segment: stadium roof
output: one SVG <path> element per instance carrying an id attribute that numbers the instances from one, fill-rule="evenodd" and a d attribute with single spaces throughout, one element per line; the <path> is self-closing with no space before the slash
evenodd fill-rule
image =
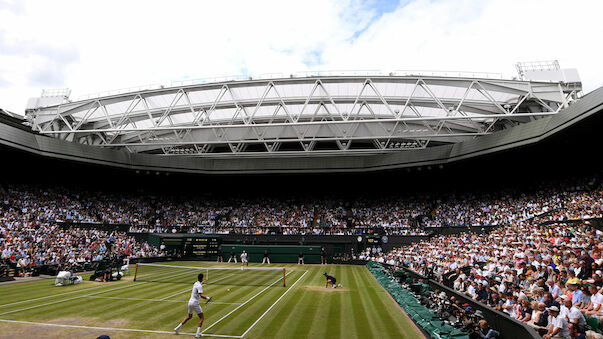
<path id="1" fill-rule="evenodd" d="M 82 144 L 134 153 L 145 153 L 184 157 L 227 158 L 253 157 L 266 158 L 300 156 L 371 155 L 421 149 L 467 141 L 558 113 L 578 97 L 582 86 L 576 74 L 559 69 L 558 64 L 545 66 L 522 65 L 518 68 L 521 79 L 506 79 L 490 74 L 443 74 L 431 72 L 395 72 L 387 74 L 340 74 L 325 72 L 264 79 L 239 78 L 213 82 L 176 83 L 171 86 L 158 86 L 85 98 L 71 101 L 69 90 L 47 92 L 29 101 L 26 115 L 33 129 L 41 134 Z"/>
<path id="2" fill-rule="evenodd" d="M 185 156 L 160 156 L 152 154 L 134 153 L 62 140 L 37 133 L 22 125 L 22 120 L 0 119 L 0 144 L 11 149 L 16 149 L 47 157 L 137 170 L 215 174 L 296 173 L 359 172 L 389 169 L 441 165 L 492 153 L 538 143 L 554 135 L 562 135 L 573 126 L 590 126 L 577 134 L 570 134 L 572 147 L 594 147 L 592 134 L 596 134 L 603 109 L 603 87 L 581 97 L 557 114 L 552 115 L 484 136 L 456 143 L 411 150 L 371 155 L 357 154 L 326 157 L 292 156 L 279 158 L 237 157 L 210 158 Z M 518 163 L 518 169 L 526 170 Z"/>

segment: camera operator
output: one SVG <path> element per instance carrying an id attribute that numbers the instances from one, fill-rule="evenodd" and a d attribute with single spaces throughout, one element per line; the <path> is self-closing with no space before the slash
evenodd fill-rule
<path id="1" fill-rule="evenodd" d="M 4 281 L 4 279 L 7 279 L 9 275 L 9 271 L 10 269 L 9 267 L 4 260 L 0 260 L 0 281 Z"/>
<path id="2" fill-rule="evenodd" d="M 467 305 L 469 304 L 465 304 L 461 305 L 461 302 L 454 297 L 451 297 L 451 303 L 450 307 L 452 311 L 451 314 L 456 317 L 456 318 L 461 319 L 463 314 L 464 314 L 464 307 L 462 306 Z"/>
<path id="3" fill-rule="evenodd" d="M 427 278 L 428 279 L 433 279 L 435 278 L 434 271 L 434 265 L 427 262 L 424 265 L 424 269 L 425 275 Z"/>
<path id="4" fill-rule="evenodd" d="M 113 233 L 111 233 L 108 239 L 105 241 L 106 251 L 109 255 L 111 253 L 113 245 L 115 244 L 115 236 L 114 238 Z"/>
<path id="5" fill-rule="evenodd" d="M 484 317 L 481 315 L 481 311 L 477 314 L 473 312 L 473 308 L 471 306 L 467 306 L 465 309 L 461 319 L 461 323 L 462 325 L 461 330 L 468 334 L 469 338 L 479 338 L 479 329 L 478 325 L 479 320 Z"/>

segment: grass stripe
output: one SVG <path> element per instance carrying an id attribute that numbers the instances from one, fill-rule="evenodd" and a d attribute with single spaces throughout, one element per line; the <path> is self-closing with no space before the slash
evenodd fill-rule
<path id="1" fill-rule="evenodd" d="M 373 337 L 374 330 L 372 325 L 369 321 L 368 317 L 365 311 L 366 310 L 366 306 L 362 299 L 362 297 L 356 293 L 355 297 L 351 299 L 351 302 L 353 311 L 352 315 L 354 319 L 354 325 L 356 330 L 354 334 L 357 337 Z M 357 276 L 358 275 L 357 270 L 353 269 L 350 276 L 351 285 L 355 287 L 358 291 L 362 291 L 361 287 L 366 287 L 359 284 Z"/>
<path id="2" fill-rule="evenodd" d="M 296 280 L 291 287 L 284 292 L 265 312 L 242 334 L 243 338 L 260 320 L 278 303 L 291 289 L 293 289 L 298 282 L 303 279 L 307 272 L 307 271 L 303 273 L 301 277 Z"/>
<path id="3" fill-rule="evenodd" d="M 211 325 L 204 330 L 203 333 L 204 333 L 217 324 L 234 312 L 248 303 L 252 300 L 256 298 L 256 297 L 267 289 L 269 288 L 280 281 L 280 279 L 275 281 L 270 285 L 266 287 L 239 306 Z M 288 272 L 287 275 L 288 275 L 292 272 Z"/>

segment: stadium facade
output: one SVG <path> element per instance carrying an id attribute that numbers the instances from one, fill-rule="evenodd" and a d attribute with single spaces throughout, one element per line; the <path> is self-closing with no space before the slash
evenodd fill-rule
<path id="1" fill-rule="evenodd" d="M 301 74 L 263 79 L 242 78 L 182 83 L 109 93 L 72 100 L 69 91 L 44 91 L 41 97 L 30 99 L 26 111 L 26 123 L 32 131 L 9 124 L 0 124 L 3 144 L 54 157 L 144 170 L 206 173 L 277 173 L 368 171 L 381 169 L 439 165 L 536 142 L 598 112 L 603 102 L 603 88 L 582 96 L 582 85 L 576 70 L 562 70 L 556 62 L 518 64 L 518 78 L 505 79 L 493 74 L 449 74 L 421 72 L 394 72 L 387 74 L 345 74 L 325 73 Z"/>

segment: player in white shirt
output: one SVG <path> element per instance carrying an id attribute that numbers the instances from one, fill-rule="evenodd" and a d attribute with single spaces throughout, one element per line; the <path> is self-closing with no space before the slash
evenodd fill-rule
<path id="1" fill-rule="evenodd" d="M 248 266 L 248 255 L 246 251 L 244 249 L 240 256 L 242 264 L 242 267 L 245 266 L 249 267 Z"/>
<path id="2" fill-rule="evenodd" d="M 202 286 L 205 282 L 203 279 L 204 276 L 201 272 L 198 276 L 198 281 L 194 283 L 191 294 L 191 296 L 188 302 L 188 315 L 184 319 L 174 330 L 177 335 L 180 329 L 187 321 L 191 319 L 194 313 L 196 313 L 200 319 L 195 337 L 198 338 L 202 336 L 201 332 L 201 328 L 204 320 L 204 316 L 203 311 L 200 305 L 200 299 L 205 299 L 208 303 L 211 299 L 211 297 L 205 296 L 203 293 L 203 286 Z"/>

